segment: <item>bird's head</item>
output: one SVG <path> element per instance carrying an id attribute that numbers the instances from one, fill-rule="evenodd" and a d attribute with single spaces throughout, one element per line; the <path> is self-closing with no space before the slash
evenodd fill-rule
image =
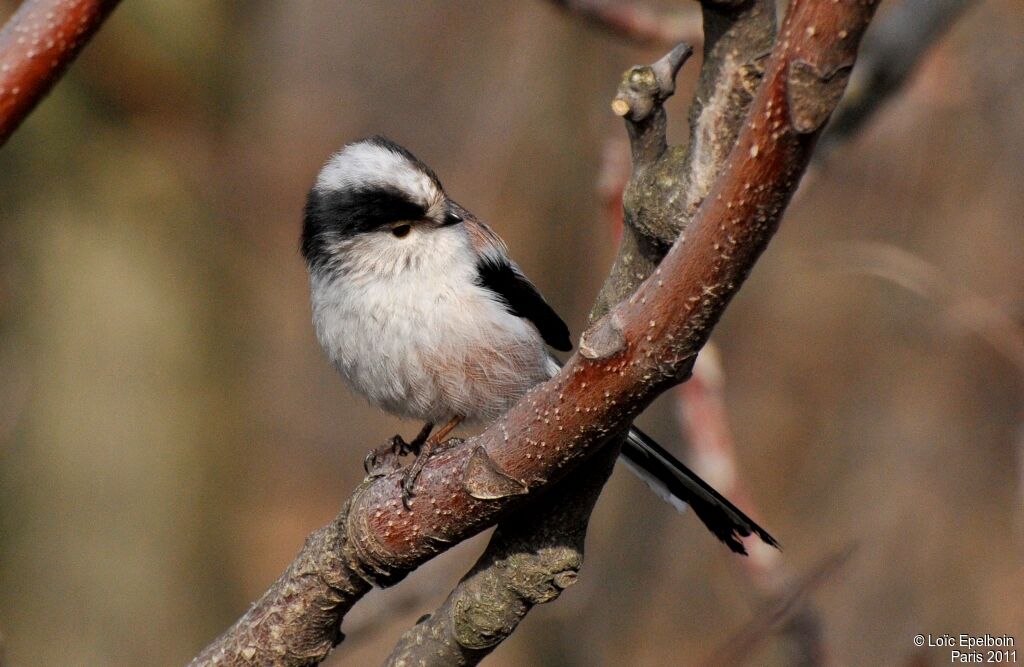
<path id="1" fill-rule="evenodd" d="M 463 221 L 464 210 L 448 198 L 439 180 L 432 170 L 404 148 L 384 137 L 376 136 L 348 144 L 330 158 L 321 170 L 306 202 L 301 250 L 311 272 L 344 265 L 353 259 L 373 260 L 383 266 L 391 266 L 423 253 L 443 239 L 444 231 Z"/>

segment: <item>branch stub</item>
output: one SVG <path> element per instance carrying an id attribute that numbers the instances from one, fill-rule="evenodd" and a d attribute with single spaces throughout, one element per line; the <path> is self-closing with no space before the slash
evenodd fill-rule
<path id="1" fill-rule="evenodd" d="M 579 345 L 579 353 L 587 359 L 594 360 L 606 358 L 614 355 L 625 349 L 626 343 L 621 320 L 615 311 L 599 321 L 582 335 Z"/>
<path id="2" fill-rule="evenodd" d="M 514 495 L 520 495 L 527 494 L 529 490 L 526 484 L 510 476 L 497 466 L 487 453 L 485 447 L 477 446 L 465 464 L 464 473 L 464 486 L 467 493 L 474 498 L 482 500 L 492 500 Z"/>
<path id="3" fill-rule="evenodd" d="M 787 94 L 792 126 L 798 133 L 805 134 L 815 132 L 823 126 L 838 103 L 844 91 L 852 69 L 852 64 L 844 64 L 826 73 L 821 73 L 813 64 L 796 59 L 789 67 Z"/>

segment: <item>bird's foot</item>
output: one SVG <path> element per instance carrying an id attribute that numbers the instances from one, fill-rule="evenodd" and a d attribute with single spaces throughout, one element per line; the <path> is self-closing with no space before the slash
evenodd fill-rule
<path id="1" fill-rule="evenodd" d="M 402 452 L 403 455 L 410 453 L 419 456 L 422 448 L 428 439 L 434 426 L 433 423 L 427 422 L 422 428 L 415 438 L 410 443 L 403 443 L 406 446 Z"/>
<path id="2" fill-rule="evenodd" d="M 427 423 L 411 442 L 407 442 L 399 435 L 393 436 L 388 443 L 369 452 L 364 459 L 364 468 L 369 478 L 382 477 L 401 468 L 399 458 L 411 453 L 418 455 L 433 428 L 433 424 Z"/>
<path id="3" fill-rule="evenodd" d="M 385 444 L 369 451 L 364 459 L 364 468 L 369 479 L 385 476 L 400 469 L 401 465 L 399 460 L 400 456 L 409 451 L 409 446 L 400 435 L 395 435 Z"/>
<path id="4" fill-rule="evenodd" d="M 427 461 L 434 453 L 446 450 L 449 446 L 442 443 L 455 427 L 464 420 L 461 416 L 455 416 L 430 437 L 432 425 L 428 423 L 415 440 L 422 440 L 417 452 L 415 460 L 406 470 L 402 480 L 402 494 L 403 504 L 406 509 L 411 509 L 411 500 L 414 495 L 414 486 Z"/>
<path id="5" fill-rule="evenodd" d="M 414 486 L 427 461 L 435 450 L 436 443 L 433 438 L 425 440 L 420 448 L 413 463 L 406 468 L 401 481 L 403 504 L 407 510 L 411 509 L 411 502 L 414 495 Z"/>

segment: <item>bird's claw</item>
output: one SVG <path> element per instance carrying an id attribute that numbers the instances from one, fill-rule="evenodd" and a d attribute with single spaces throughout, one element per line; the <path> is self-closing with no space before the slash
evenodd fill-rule
<path id="1" fill-rule="evenodd" d="M 401 468 L 399 457 L 410 451 L 410 447 L 400 435 L 395 435 L 387 444 L 369 451 L 364 459 L 364 468 L 369 478 L 375 478 L 384 476 Z"/>
<path id="2" fill-rule="evenodd" d="M 409 466 L 402 478 L 401 486 L 402 494 L 402 502 L 406 510 L 411 510 L 412 506 L 412 499 L 415 495 L 414 488 L 416 480 L 419 471 L 413 469 L 416 466 Z"/>
<path id="3" fill-rule="evenodd" d="M 403 505 L 407 510 L 411 509 L 415 483 L 432 452 L 436 451 L 437 443 L 429 438 L 433 425 L 428 422 L 412 442 L 407 442 L 399 435 L 393 436 L 388 443 L 369 452 L 364 459 L 364 468 L 369 479 L 382 477 L 401 469 L 399 458 L 410 453 L 416 456 L 412 464 L 407 467 L 403 475 L 401 483 Z"/>
<path id="4" fill-rule="evenodd" d="M 420 449 L 416 456 L 415 460 L 405 469 L 401 483 L 403 504 L 407 510 L 411 509 L 411 503 L 412 499 L 415 494 L 414 489 L 417 480 L 429 459 L 436 450 L 436 445 L 432 440 L 427 440 Z"/>

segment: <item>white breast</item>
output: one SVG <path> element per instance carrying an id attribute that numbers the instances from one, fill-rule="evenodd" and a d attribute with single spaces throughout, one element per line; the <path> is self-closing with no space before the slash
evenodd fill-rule
<path id="1" fill-rule="evenodd" d="M 387 234 L 370 234 L 344 242 L 339 271 L 320 270 L 311 276 L 313 318 L 319 341 L 350 387 L 374 405 L 397 415 L 440 424 L 457 415 L 471 422 L 488 422 L 510 408 L 526 390 L 549 376 L 548 355 L 539 333 L 529 322 L 508 312 L 490 293 L 476 283 L 476 261 L 461 225 L 437 229 L 414 229 L 407 238 L 397 239 Z"/>

